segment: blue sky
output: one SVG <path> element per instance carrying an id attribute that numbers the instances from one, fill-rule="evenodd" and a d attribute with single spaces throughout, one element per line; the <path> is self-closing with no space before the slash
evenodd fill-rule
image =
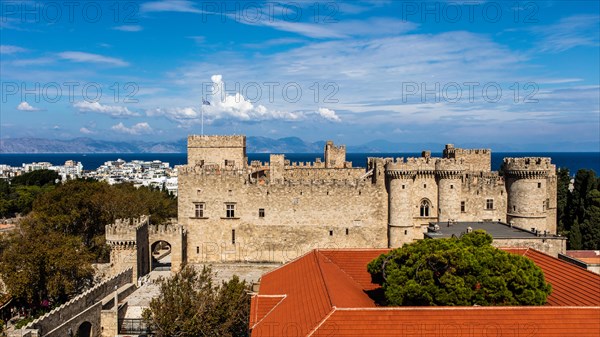
<path id="1" fill-rule="evenodd" d="M 426 142 L 487 145 L 504 144 L 516 149 L 535 149 L 536 144 L 556 144 L 573 151 L 600 149 L 600 6 L 598 1 L 296 1 L 92 1 L 44 2 L 7 0 L 0 3 L 1 138 L 29 137 L 60 138 L 90 137 L 94 139 L 171 141 L 201 131 L 203 118 L 205 134 L 242 134 L 273 137 L 297 136 L 309 141 L 329 139 L 352 145 L 376 139 L 411 143 Z M 211 103 L 202 106 L 202 98 Z"/>

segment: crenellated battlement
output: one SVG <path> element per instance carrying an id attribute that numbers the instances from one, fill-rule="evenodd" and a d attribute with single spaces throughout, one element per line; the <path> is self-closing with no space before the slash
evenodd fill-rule
<path id="1" fill-rule="evenodd" d="M 150 224 L 150 217 L 146 215 L 143 215 L 139 218 L 116 219 L 115 223 L 105 226 L 106 233 L 105 235 L 107 243 L 114 246 L 134 246 L 137 239 L 137 233 L 142 227 Z"/>
<path id="2" fill-rule="evenodd" d="M 163 224 L 150 225 L 148 229 L 149 236 L 150 235 L 162 235 L 181 234 L 184 230 L 183 226 L 174 222 L 171 221 L 171 222 Z"/>
<path id="3" fill-rule="evenodd" d="M 545 178 L 555 173 L 555 165 L 551 163 L 551 158 L 543 157 L 525 157 L 523 158 L 505 158 L 502 167 L 504 173 L 509 177 L 513 177 L 523 179 Z"/>
<path id="4" fill-rule="evenodd" d="M 133 270 L 130 268 L 119 272 L 114 276 L 90 288 L 58 307 L 53 309 L 49 312 L 29 323 L 23 330 L 14 332 L 24 333 L 28 330 L 34 330 L 35 337 L 42 332 L 46 333 L 52 331 L 57 327 L 64 323 L 65 319 L 81 313 L 92 304 L 97 303 L 107 296 L 114 292 L 115 289 L 132 282 Z M 15 334 L 20 336 L 22 334 Z"/>
<path id="5" fill-rule="evenodd" d="M 208 147 L 215 148 L 238 147 L 246 147 L 246 137 L 242 135 L 189 135 L 188 138 L 188 148 L 193 147 Z"/>
<path id="6" fill-rule="evenodd" d="M 435 163 L 436 176 L 447 179 L 450 178 L 456 178 L 461 177 L 465 169 L 462 159 L 438 159 Z"/>

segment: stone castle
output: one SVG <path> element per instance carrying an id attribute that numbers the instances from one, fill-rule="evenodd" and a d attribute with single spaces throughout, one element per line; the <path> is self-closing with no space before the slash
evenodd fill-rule
<path id="1" fill-rule="evenodd" d="M 180 168 L 178 174 L 178 218 L 176 224 L 152 225 L 147 218 L 125 223 L 121 221 L 107 227 L 107 241 L 113 248 L 111 261 L 119 270 L 132 266 L 139 277 L 149 271 L 155 243 L 166 240 L 171 246 L 172 271 L 178 271 L 184 263 L 195 264 L 232 262 L 286 262 L 316 248 L 393 248 L 422 238 L 433 223 L 494 222 L 501 226 L 517 228 L 545 239 L 556 234 L 556 182 L 555 167 L 549 158 L 505 158 L 500 172 L 491 171 L 491 151 L 486 149 L 461 149 L 447 144 L 441 158 L 433 157 L 425 150 L 419 158 L 368 158 L 365 168 L 354 167 L 346 158 L 346 149 L 329 141 L 325 145 L 323 162 L 319 157 L 312 163 L 292 163 L 280 154 L 271 154 L 269 162 L 248 161 L 245 136 L 195 136 L 188 137 L 188 164 Z M 554 254 L 562 247 L 545 248 L 540 245 L 535 247 Z M 528 245 L 522 241 L 515 241 L 515 245 Z"/>

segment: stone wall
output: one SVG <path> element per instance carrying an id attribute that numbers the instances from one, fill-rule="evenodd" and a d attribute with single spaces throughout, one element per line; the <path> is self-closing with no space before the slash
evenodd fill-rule
<path id="1" fill-rule="evenodd" d="M 130 267 L 133 271 L 133 276 L 135 280 L 145 275 L 150 271 L 149 264 L 150 259 L 149 238 L 148 226 L 150 225 L 150 218 L 146 215 L 139 218 L 129 219 L 117 219 L 114 224 L 107 225 L 105 229 L 105 235 L 107 244 L 111 247 L 110 259 L 111 263 L 111 274 L 114 275 Z"/>
<path id="2" fill-rule="evenodd" d="M 533 158 L 505 158 L 503 164 L 503 169 L 506 179 L 506 188 L 508 193 L 507 212 L 507 221 L 512 223 L 516 226 L 528 229 L 534 228 L 540 231 L 548 231 L 556 234 L 556 169 L 549 158 L 531 157 Z"/>
<path id="3" fill-rule="evenodd" d="M 186 232 L 183 226 L 173 222 L 163 224 L 151 224 L 148 228 L 148 237 L 149 247 L 152 247 L 156 243 L 160 241 L 164 241 L 169 243 L 171 247 L 171 268 L 173 272 L 177 272 L 181 270 L 184 264 L 185 259 L 186 237 Z M 150 250 L 148 257 L 153 253 Z"/>
<path id="4" fill-rule="evenodd" d="M 364 180 L 313 180 L 285 181 L 281 183 L 253 183 L 244 175 L 222 172 L 218 175 L 192 170 L 180 170 L 179 175 L 180 190 L 178 208 L 179 222 L 184 225 L 188 233 L 187 262 L 200 263 L 207 261 L 223 261 L 286 262 L 314 248 L 356 247 L 387 247 L 387 198 L 385 191 Z M 195 218 L 194 209 L 196 203 L 203 203 L 205 211 L 202 218 Z M 232 205 L 235 209 L 233 218 L 227 218 L 227 205 Z"/>
<path id="5" fill-rule="evenodd" d="M 556 184 L 552 164 L 544 158 L 508 159 L 507 180 L 497 172 L 491 172 L 491 151 L 487 149 L 460 149 L 448 144 L 441 158 L 435 158 L 426 150 L 420 158 L 368 158 L 367 169 L 351 167 L 345 160 L 345 146 L 336 146 L 329 140 L 324 148 L 325 162 L 291 163 L 282 155 L 271 155 L 269 163 L 254 162 L 249 166 L 214 168 L 201 167 L 192 159 L 179 172 L 179 221 L 188 233 L 186 255 L 190 264 L 208 261 L 263 261 L 284 262 L 315 247 L 396 247 L 422 238 L 431 221 L 516 221 L 515 225 L 526 228 L 533 222 L 538 229 L 555 233 Z M 245 155 L 245 137 L 195 137 L 188 139 L 192 158 L 209 148 L 223 158 Z M 535 206 L 545 207 L 539 214 L 529 210 Z M 195 208 L 201 204 L 203 215 L 196 217 Z M 227 216 L 228 206 L 236 215 Z M 511 206 L 521 211 L 507 212 Z M 536 175 L 539 170 L 543 175 L 539 180 Z"/>
<path id="6" fill-rule="evenodd" d="M 247 165 L 246 144 L 246 140 L 245 136 L 208 136 L 194 135 L 188 137 L 188 165 L 215 165 L 224 168 L 224 167 L 243 168 Z"/>
<path id="7" fill-rule="evenodd" d="M 133 269 L 127 269 L 107 280 L 91 288 L 62 305 L 28 324 L 25 328 L 16 331 L 10 336 L 25 336 L 28 334 L 32 336 L 47 337 L 60 337 L 69 336 L 68 331 L 72 331 L 75 334 L 80 324 L 87 321 L 92 324 L 93 336 L 100 336 L 100 312 L 102 308 L 102 300 L 115 291 L 115 287 L 119 288 L 128 283 L 132 283 L 133 273 Z"/>
<path id="8" fill-rule="evenodd" d="M 340 146 L 335 146 L 333 141 L 327 141 L 325 147 L 324 151 L 325 167 L 328 168 L 344 168 L 346 164 L 346 148 L 344 145 Z"/>
<path id="9" fill-rule="evenodd" d="M 562 237 L 545 237 L 541 236 L 536 238 L 524 239 L 512 239 L 494 238 L 492 245 L 499 248 L 532 248 L 558 258 L 559 253 L 564 253 L 566 250 L 566 238 Z"/>
<path id="10" fill-rule="evenodd" d="M 466 170 L 474 172 L 491 172 L 491 149 L 465 149 L 455 148 L 453 144 L 447 144 L 443 152 L 443 158 L 450 159 L 454 159 L 462 161 L 464 166 Z"/>

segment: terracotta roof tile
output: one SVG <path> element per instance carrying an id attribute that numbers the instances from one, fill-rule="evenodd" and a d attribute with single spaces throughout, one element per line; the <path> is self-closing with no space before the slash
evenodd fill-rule
<path id="1" fill-rule="evenodd" d="M 429 307 L 404 307 L 400 308 L 352 309 L 337 309 L 321 327 L 315 331 L 312 337 L 337 336 L 367 336 L 371 337 L 396 336 L 467 336 L 471 337 L 498 336 L 536 336 L 553 337 L 557 336 L 574 337 L 598 337 L 600 333 L 600 307 L 571 307 L 567 308 L 547 307 L 445 307 L 441 308 Z"/>
<path id="2" fill-rule="evenodd" d="M 258 295 L 251 298 L 251 308 L 252 314 L 250 318 L 250 327 L 252 328 L 273 310 L 286 296 L 278 295 Z"/>
<path id="3" fill-rule="evenodd" d="M 261 280 L 260 295 L 254 297 L 251 309 L 251 321 L 256 325 L 252 332 L 252 337 L 269 336 L 399 336 L 459 335 L 470 336 L 504 335 L 511 336 L 600 336 L 600 276 L 532 249 L 504 249 L 509 252 L 526 256 L 543 269 L 547 279 L 554 287 L 547 306 L 534 307 L 377 307 L 365 292 L 377 288 L 366 269 L 367 262 L 390 250 L 365 249 L 361 250 L 315 250 L 263 276 Z M 456 327 L 463 329 L 457 332 Z"/>

